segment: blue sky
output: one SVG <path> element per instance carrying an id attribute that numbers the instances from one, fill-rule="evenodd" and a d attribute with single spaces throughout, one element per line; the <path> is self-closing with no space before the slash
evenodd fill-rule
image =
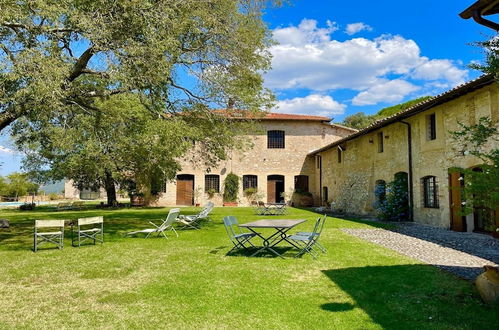
<path id="1" fill-rule="evenodd" d="M 483 27 L 470 20 L 462 19 L 457 15 L 475 0 L 424 0 L 412 1 L 382 0 L 376 1 L 296 0 L 284 7 L 268 9 L 264 18 L 280 44 L 273 47 L 273 70 L 265 76 L 266 85 L 274 91 L 278 100 L 277 112 L 324 115 L 340 121 L 346 116 L 361 111 L 373 113 L 384 107 L 425 95 L 435 95 L 461 83 L 477 77 L 481 73 L 469 69 L 467 65 L 474 61 L 481 61 L 484 57 L 478 48 L 470 45 L 473 41 L 485 40 L 493 34 L 492 30 Z M 19 169 L 21 156 L 12 151 L 6 131 L 0 138 L 0 174 L 4 175 Z"/>

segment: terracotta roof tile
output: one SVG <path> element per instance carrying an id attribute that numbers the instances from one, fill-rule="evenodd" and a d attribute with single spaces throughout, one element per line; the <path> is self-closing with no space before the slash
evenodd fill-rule
<path id="1" fill-rule="evenodd" d="M 475 79 L 467 82 L 456 87 L 417 104 L 409 108 L 387 117 L 379 120 L 373 123 L 367 127 L 321 148 L 311 152 L 309 155 L 313 155 L 325 150 L 329 149 L 360 136 L 367 134 L 373 131 L 412 116 L 416 114 L 424 111 L 441 104 L 445 103 L 465 94 L 495 82 L 494 75 L 483 75 Z"/>
<path id="2" fill-rule="evenodd" d="M 247 111 L 243 110 L 220 109 L 218 110 L 213 110 L 213 112 L 222 115 L 226 116 L 230 118 L 252 118 L 262 120 L 286 120 L 309 121 L 313 121 L 330 122 L 331 118 L 320 116 L 307 115 L 287 114 L 281 113 L 265 112 L 261 114 L 253 114 Z"/>

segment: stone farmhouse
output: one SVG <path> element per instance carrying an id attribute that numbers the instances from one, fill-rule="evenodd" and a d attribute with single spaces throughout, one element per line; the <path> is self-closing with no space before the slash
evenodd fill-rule
<path id="1" fill-rule="evenodd" d="M 157 205 L 188 205 L 203 204 L 211 199 L 217 206 L 223 203 L 221 195 L 225 177 L 231 172 L 240 177 L 239 205 L 249 205 L 253 199 L 271 203 L 285 201 L 300 205 L 300 200 L 295 191 L 311 195 L 310 203 L 316 206 L 333 204 L 333 207 L 346 213 L 365 216 L 374 216 L 375 189 L 384 186 L 398 175 L 406 179 L 410 213 L 408 217 L 414 221 L 461 231 L 483 230 L 483 212 L 477 212 L 465 218 L 460 214 L 461 198 L 460 189 L 465 179 L 448 170 L 454 167 L 479 169 L 480 161 L 472 156 L 455 154 L 450 133 L 459 129 L 458 122 L 472 124 L 482 117 L 487 116 L 499 122 L 499 86 L 491 76 L 487 75 L 455 88 L 385 119 L 379 121 L 360 131 L 334 124 L 327 117 L 271 113 L 259 119 L 260 129 L 251 136 L 254 146 L 251 150 L 232 154 L 230 159 L 207 171 L 188 161 L 184 161 L 175 181 L 167 182 L 157 201 Z M 66 186 L 66 198 L 77 198 L 79 194 L 84 193 L 88 196 L 90 192 L 79 192 L 67 181 Z M 258 192 L 251 199 L 244 193 L 249 187 Z"/>
<path id="2" fill-rule="evenodd" d="M 483 76 L 475 80 L 464 84 L 397 114 L 379 121 L 364 129 L 309 153 L 309 157 L 314 157 L 317 165 L 315 177 L 319 184 L 313 186 L 321 188 L 313 191 L 324 202 L 333 202 L 336 207 L 348 213 L 363 215 L 374 215 L 375 189 L 384 187 L 397 176 L 405 177 L 408 184 L 409 205 L 410 213 L 408 217 L 414 221 L 459 231 L 484 231 L 485 217 L 498 217 L 499 212 L 487 212 L 477 209 L 469 216 L 463 218 L 461 210 L 461 188 L 467 180 L 458 173 L 450 172 L 450 168 L 479 168 L 481 160 L 473 156 L 458 154 L 450 133 L 459 130 L 458 122 L 468 125 L 475 124 L 481 117 L 488 116 L 495 122 L 499 122 L 499 86 L 491 76 Z"/>

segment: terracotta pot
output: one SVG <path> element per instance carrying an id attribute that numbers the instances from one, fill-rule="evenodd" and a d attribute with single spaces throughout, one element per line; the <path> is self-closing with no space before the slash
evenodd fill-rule
<path id="1" fill-rule="evenodd" d="M 236 202 L 224 202 L 223 204 L 224 208 L 225 206 L 230 207 L 237 207 L 238 205 L 238 203 Z"/>
<path id="2" fill-rule="evenodd" d="M 494 303 L 499 301 L 499 267 L 488 266 L 484 266 L 485 272 L 478 276 L 476 280 L 476 286 L 484 302 L 489 303 Z"/>
<path id="3" fill-rule="evenodd" d="M 303 195 L 301 195 L 299 200 L 300 206 L 309 207 L 313 205 L 313 198 L 311 196 Z"/>
<path id="4" fill-rule="evenodd" d="M 130 198 L 131 206 L 141 206 L 145 205 L 145 200 L 143 196 L 133 195 L 131 195 Z"/>

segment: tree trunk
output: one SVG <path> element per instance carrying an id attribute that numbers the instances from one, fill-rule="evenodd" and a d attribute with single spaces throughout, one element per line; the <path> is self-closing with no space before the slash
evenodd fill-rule
<path id="1" fill-rule="evenodd" d="M 112 178 L 112 174 L 108 171 L 106 171 L 105 184 L 105 188 L 107 196 L 107 204 L 110 206 L 115 206 L 118 204 L 117 199 L 116 188 L 114 179 Z"/>

